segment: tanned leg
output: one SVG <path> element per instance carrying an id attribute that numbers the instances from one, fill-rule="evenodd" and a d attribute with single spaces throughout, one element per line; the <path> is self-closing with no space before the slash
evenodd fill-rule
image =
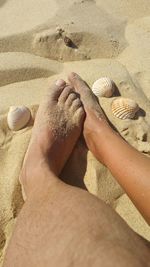
<path id="1" fill-rule="evenodd" d="M 66 88 L 64 84 L 60 86 L 56 86 L 52 88 L 44 103 L 40 107 L 37 115 L 32 138 L 25 160 L 20 179 L 26 196 L 26 201 L 18 218 L 17 223 L 6 253 L 4 267 L 59 267 L 75 266 L 80 267 L 108 267 L 133 267 L 148 266 L 148 260 L 149 254 L 148 249 L 145 244 L 110 207 L 86 191 L 67 185 L 59 180 L 58 175 L 66 162 L 81 132 L 84 116 L 84 112 L 80 101 L 70 89 Z"/>
<path id="2" fill-rule="evenodd" d="M 107 166 L 113 175 L 124 189 L 141 213 L 148 223 L 150 223 L 150 159 L 135 149 L 126 142 L 110 127 L 105 118 L 95 96 L 93 94 L 89 87 L 86 84 L 77 74 L 71 73 L 69 76 L 69 80 L 71 84 L 76 90 L 80 94 L 86 113 L 86 117 L 84 125 L 84 136 L 88 147 L 92 151 L 96 158 Z M 119 164 L 122 162 L 124 164 Z"/>

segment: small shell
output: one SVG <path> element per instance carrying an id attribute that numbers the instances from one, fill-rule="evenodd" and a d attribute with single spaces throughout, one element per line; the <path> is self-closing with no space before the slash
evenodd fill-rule
<path id="1" fill-rule="evenodd" d="M 94 94 L 98 97 L 111 97 L 113 94 L 115 90 L 115 85 L 113 81 L 109 78 L 108 77 L 105 77 L 101 78 L 95 81 L 92 87 L 92 90 Z"/>
<path id="2" fill-rule="evenodd" d="M 26 126 L 28 122 L 30 119 L 31 114 L 29 109 L 28 108 L 24 106 L 20 106 L 16 107 L 15 106 L 11 106 L 8 113 L 7 118 L 7 122 L 10 129 L 16 131 L 21 129 L 25 126 Z"/>
<path id="3" fill-rule="evenodd" d="M 122 98 L 115 99 L 112 103 L 112 113 L 118 118 L 122 119 L 122 120 L 126 119 L 130 119 L 134 118 L 134 117 L 136 113 L 139 109 L 139 107 L 137 103 L 133 100 L 126 98 L 120 97 Z"/>
<path id="4" fill-rule="evenodd" d="M 64 38 L 64 42 L 66 46 L 71 47 L 73 46 L 73 42 L 72 41 L 69 37 L 65 36 Z"/>

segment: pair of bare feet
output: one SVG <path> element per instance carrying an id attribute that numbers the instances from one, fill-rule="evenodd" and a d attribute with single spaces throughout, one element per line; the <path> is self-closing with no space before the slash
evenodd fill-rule
<path id="1" fill-rule="evenodd" d="M 97 121 L 106 121 L 105 117 L 95 97 L 90 89 L 82 79 L 76 73 L 71 73 L 68 78 L 70 85 L 67 85 L 65 81 L 59 80 L 48 90 L 48 94 L 45 97 L 38 110 L 36 117 L 32 135 L 28 150 L 26 154 L 20 177 L 20 179 L 25 198 L 36 189 L 37 191 L 36 184 L 40 188 L 42 188 L 42 184 L 46 182 L 46 173 L 50 171 L 56 176 L 58 176 L 62 170 L 70 155 L 83 129 L 84 137 L 88 147 L 92 150 L 93 147 L 91 137 L 91 129 L 97 128 Z M 48 183 L 57 182 L 57 178 L 52 181 Z M 41 173 L 43 173 L 43 177 L 41 177 Z"/>

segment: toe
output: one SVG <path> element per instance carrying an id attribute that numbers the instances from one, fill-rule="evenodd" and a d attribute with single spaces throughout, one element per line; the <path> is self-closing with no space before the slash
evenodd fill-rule
<path id="1" fill-rule="evenodd" d="M 85 116 L 85 112 L 83 107 L 81 105 L 76 111 L 74 114 L 74 118 L 75 120 L 78 124 L 82 123 L 83 119 L 84 121 Z"/>
<path id="2" fill-rule="evenodd" d="M 82 103 L 80 99 L 78 98 L 76 98 L 72 103 L 71 107 L 70 108 L 72 113 L 76 112 L 78 108 L 79 109 L 82 105 Z"/>
<path id="3" fill-rule="evenodd" d="M 79 75 L 73 72 L 69 74 L 68 79 L 71 84 L 75 89 L 81 96 L 87 94 L 87 93 L 91 93 L 91 91 L 87 84 L 82 79 Z"/>
<path id="4" fill-rule="evenodd" d="M 76 92 L 71 92 L 68 97 L 66 101 L 66 104 L 69 108 L 71 106 L 73 101 L 76 99 L 77 99 L 78 96 Z"/>
<path id="5" fill-rule="evenodd" d="M 66 86 L 62 92 L 61 93 L 59 97 L 58 101 L 60 104 L 64 104 L 68 98 L 69 95 L 73 92 L 73 88 L 70 86 Z"/>
<path id="6" fill-rule="evenodd" d="M 49 111 L 49 107 L 56 104 L 58 101 L 58 99 L 60 95 L 64 89 L 66 85 L 66 82 L 64 80 L 60 79 L 61 80 L 57 80 L 53 86 L 52 86 L 47 90 L 47 94 L 44 96 L 42 101 L 37 112 L 36 117 L 35 124 L 36 122 L 37 126 L 40 120 L 41 114 L 46 113 Z"/>
<path id="7" fill-rule="evenodd" d="M 60 79 L 56 81 L 54 85 L 50 88 L 48 90 L 48 96 L 53 100 L 58 101 L 58 99 L 64 89 L 66 85 L 66 82 L 64 80 Z"/>
<path id="8" fill-rule="evenodd" d="M 87 108 L 91 108 L 98 111 L 100 110 L 100 108 L 97 97 L 94 95 L 92 91 L 86 83 L 87 82 L 83 81 L 81 77 L 77 74 L 72 72 L 68 77 L 68 79 L 73 87 L 78 94 L 79 92 L 80 97 L 85 109 Z"/>

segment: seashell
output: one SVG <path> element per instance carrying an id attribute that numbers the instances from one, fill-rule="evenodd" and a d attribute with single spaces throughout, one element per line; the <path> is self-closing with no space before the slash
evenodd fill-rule
<path id="1" fill-rule="evenodd" d="M 92 87 L 92 90 L 94 94 L 98 97 L 111 97 L 113 94 L 115 90 L 115 85 L 113 81 L 109 78 L 107 77 L 103 77 L 95 81 Z"/>
<path id="2" fill-rule="evenodd" d="M 126 119 L 130 119 L 134 118 L 134 117 L 136 113 L 139 109 L 139 107 L 137 103 L 133 100 L 126 98 L 120 97 L 122 98 L 115 99 L 112 103 L 112 112 L 114 116 L 123 120 Z"/>
<path id="3" fill-rule="evenodd" d="M 64 38 L 64 42 L 66 46 L 71 47 L 73 46 L 73 42 L 72 41 L 69 37 L 65 36 Z"/>
<path id="4" fill-rule="evenodd" d="M 21 129 L 25 126 L 26 126 L 28 122 L 30 119 L 31 114 L 29 109 L 28 108 L 24 106 L 20 106 L 16 107 L 15 106 L 11 106 L 8 113 L 7 117 L 7 121 L 8 125 L 11 130 L 17 131 Z"/>

